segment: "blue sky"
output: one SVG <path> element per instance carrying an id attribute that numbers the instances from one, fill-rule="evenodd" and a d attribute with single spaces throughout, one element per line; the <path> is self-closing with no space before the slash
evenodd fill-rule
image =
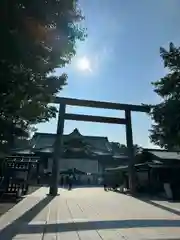
<path id="1" fill-rule="evenodd" d="M 67 72 L 68 76 L 68 84 L 60 94 L 60 96 L 70 97 L 82 99 L 87 99 L 136 104 L 147 103 L 155 103 L 159 101 L 150 83 L 157 80 L 166 73 L 159 55 L 159 50 L 160 46 L 166 47 L 171 40 L 180 46 L 180 34 L 179 30 L 180 16 L 179 12 L 180 8 L 180 0 L 135 0 L 80 0 L 80 4 L 86 19 L 84 24 L 87 29 L 88 37 L 85 42 L 77 44 L 77 54 L 70 65 L 63 69 L 56 70 L 58 75 L 62 72 Z M 82 134 L 106 136 L 112 141 L 117 141 L 121 143 L 126 143 L 124 126 L 93 123 L 88 123 L 68 121 L 65 124 L 65 133 L 70 133 L 74 128 L 78 128 Z M 153 147 L 148 138 L 151 121 L 147 115 L 143 113 L 133 113 L 132 118 L 134 139 L 134 143 L 138 144 L 145 147 Z M 107 116 L 124 116 L 123 112 L 108 110 L 84 108 L 73 108 L 67 108 L 68 112 Z M 38 131 L 52 133 L 56 132 L 56 118 L 48 123 L 38 125 Z M 84 58 L 88 59 L 91 71 L 83 71 L 78 68 L 77 63 Z"/>

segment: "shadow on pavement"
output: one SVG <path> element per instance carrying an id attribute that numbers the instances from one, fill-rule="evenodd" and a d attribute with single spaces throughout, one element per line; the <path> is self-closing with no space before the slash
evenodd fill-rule
<path id="1" fill-rule="evenodd" d="M 148 199 L 138 198 L 137 199 L 139 200 L 146 203 L 159 208 L 163 210 L 167 211 L 176 215 L 180 216 L 180 211 L 179 211 L 175 209 L 173 209 L 167 206 L 165 206 L 161 204 Z"/>
<path id="2" fill-rule="evenodd" d="M 35 224 L 29 224 L 53 199 L 55 198 L 51 196 L 47 196 L 26 212 L 10 224 L 0 231 L 0 239 L 11 240 L 19 234 L 27 234 L 32 235 L 33 239 L 33 234 L 56 233 L 76 231 L 98 230 L 113 229 L 122 229 L 145 228 L 158 228 L 162 227 L 169 228 L 180 228 L 180 220 L 154 219 L 138 219 L 116 220 L 89 221 L 87 219 L 84 221 L 69 222 L 55 223 L 47 223 L 41 224 L 43 223 Z"/>
<path id="3" fill-rule="evenodd" d="M 22 233 L 19 231 L 23 230 L 23 226 L 22 224 L 27 223 L 27 224 L 35 218 L 48 204 L 52 201 L 54 197 L 52 196 L 47 196 L 26 212 L 14 221 L 8 225 L 3 229 L 0 232 L 0 239 L 8 240 L 12 240 L 17 234 Z M 41 226 L 41 232 L 43 232 L 45 227 L 45 225 L 44 224 L 42 228 Z M 20 229 L 18 228 L 22 225 L 22 228 Z"/>
<path id="4" fill-rule="evenodd" d="M 143 202 L 159 208 L 163 210 L 167 211 L 174 214 L 178 216 L 180 216 L 180 211 L 167 206 L 162 205 L 161 203 L 155 202 L 153 200 L 158 200 L 159 202 L 164 201 L 164 199 L 156 198 L 151 199 L 145 198 L 142 196 L 136 196 L 138 197 L 133 197 L 136 199 Z M 113 191 L 119 193 L 121 192 L 118 191 Z"/>
<path id="5" fill-rule="evenodd" d="M 129 219 L 131 220 L 117 220 L 105 221 L 107 220 L 102 221 L 72 222 L 65 223 L 47 224 L 45 230 L 43 224 L 32 224 L 27 227 L 29 228 L 25 228 L 21 229 L 21 234 L 36 234 L 44 232 L 49 233 L 63 232 L 80 231 L 93 230 L 118 229 L 139 228 L 154 227 L 152 228 L 165 227 L 180 227 L 180 220 L 172 220 L 160 219 L 158 220 L 154 219 L 148 220 L 150 219 L 142 219 L 134 220 Z"/>

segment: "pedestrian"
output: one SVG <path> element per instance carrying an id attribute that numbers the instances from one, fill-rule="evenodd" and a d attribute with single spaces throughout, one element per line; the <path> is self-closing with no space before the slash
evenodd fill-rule
<path id="1" fill-rule="evenodd" d="M 38 175 L 37 180 L 37 184 L 40 184 L 40 177 L 41 179 L 40 175 Z"/>
<path id="2" fill-rule="evenodd" d="M 104 191 L 107 191 L 107 187 L 106 180 L 105 177 L 103 181 Z"/>
<path id="3" fill-rule="evenodd" d="M 107 186 L 104 182 L 104 191 L 107 191 Z"/>
<path id="4" fill-rule="evenodd" d="M 65 178 L 61 177 L 61 184 L 60 182 L 62 189 L 64 185 L 64 179 Z"/>
<path id="5" fill-rule="evenodd" d="M 69 184 L 68 190 L 71 190 L 72 189 L 72 185 L 73 177 L 71 174 L 68 179 L 68 186 Z"/>
<path id="6" fill-rule="evenodd" d="M 88 185 L 90 185 L 90 179 L 88 177 L 87 183 L 88 181 Z"/>

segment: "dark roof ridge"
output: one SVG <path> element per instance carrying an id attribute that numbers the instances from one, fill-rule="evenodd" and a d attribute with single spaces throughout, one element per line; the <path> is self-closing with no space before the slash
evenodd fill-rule
<path id="1" fill-rule="evenodd" d="M 173 150 L 175 151 L 170 151 L 166 149 L 157 149 L 153 148 L 155 149 L 151 148 L 143 148 L 143 150 L 148 151 L 153 151 L 166 152 L 171 152 L 180 153 L 180 151 L 177 151 Z"/>
<path id="2" fill-rule="evenodd" d="M 39 132 L 35 132 L 33 136 L 37 134 L 40 135 L 56 135 L 56 133 L 49 133 Z"/>
<path id="3" fill-rule="evenodd" d="M 45 135 L 54 136 L 57 134 L 55 133 L 47 133 L 39 132 L 35 132 L 35 133 L 32 137 L 36 135 Z M 95 138 L 103 138 L 108 140 L 108 137 L 102 136 L 96 136 L 86 135 L 82 135 L 82 137 L 86 137 L 84 138 L 88 137 Z M 63 134 L 63 136 L 68 136 L 72 133 L 68 134 Z"/>

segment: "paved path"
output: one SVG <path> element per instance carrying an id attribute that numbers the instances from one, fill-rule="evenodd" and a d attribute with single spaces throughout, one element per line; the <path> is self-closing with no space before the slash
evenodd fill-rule
<path id="1" fill-rule="evenodd" d="M 26 239 L 41 240 L 114 240 L 129 239 L 133 240 L 140 239 L 180 239 L 180 217 L 178 215 L 131 197 L 111 192 L 105 192 L 100 188 L 81 188 L 68 191 L 61 189 L 59 190 L 61 195 L 54 198 L 47 196 L 48 188 L 41 188 L 26 198 L 0 218 L 0 239 L 11 240 L 21 240 Z"/>

